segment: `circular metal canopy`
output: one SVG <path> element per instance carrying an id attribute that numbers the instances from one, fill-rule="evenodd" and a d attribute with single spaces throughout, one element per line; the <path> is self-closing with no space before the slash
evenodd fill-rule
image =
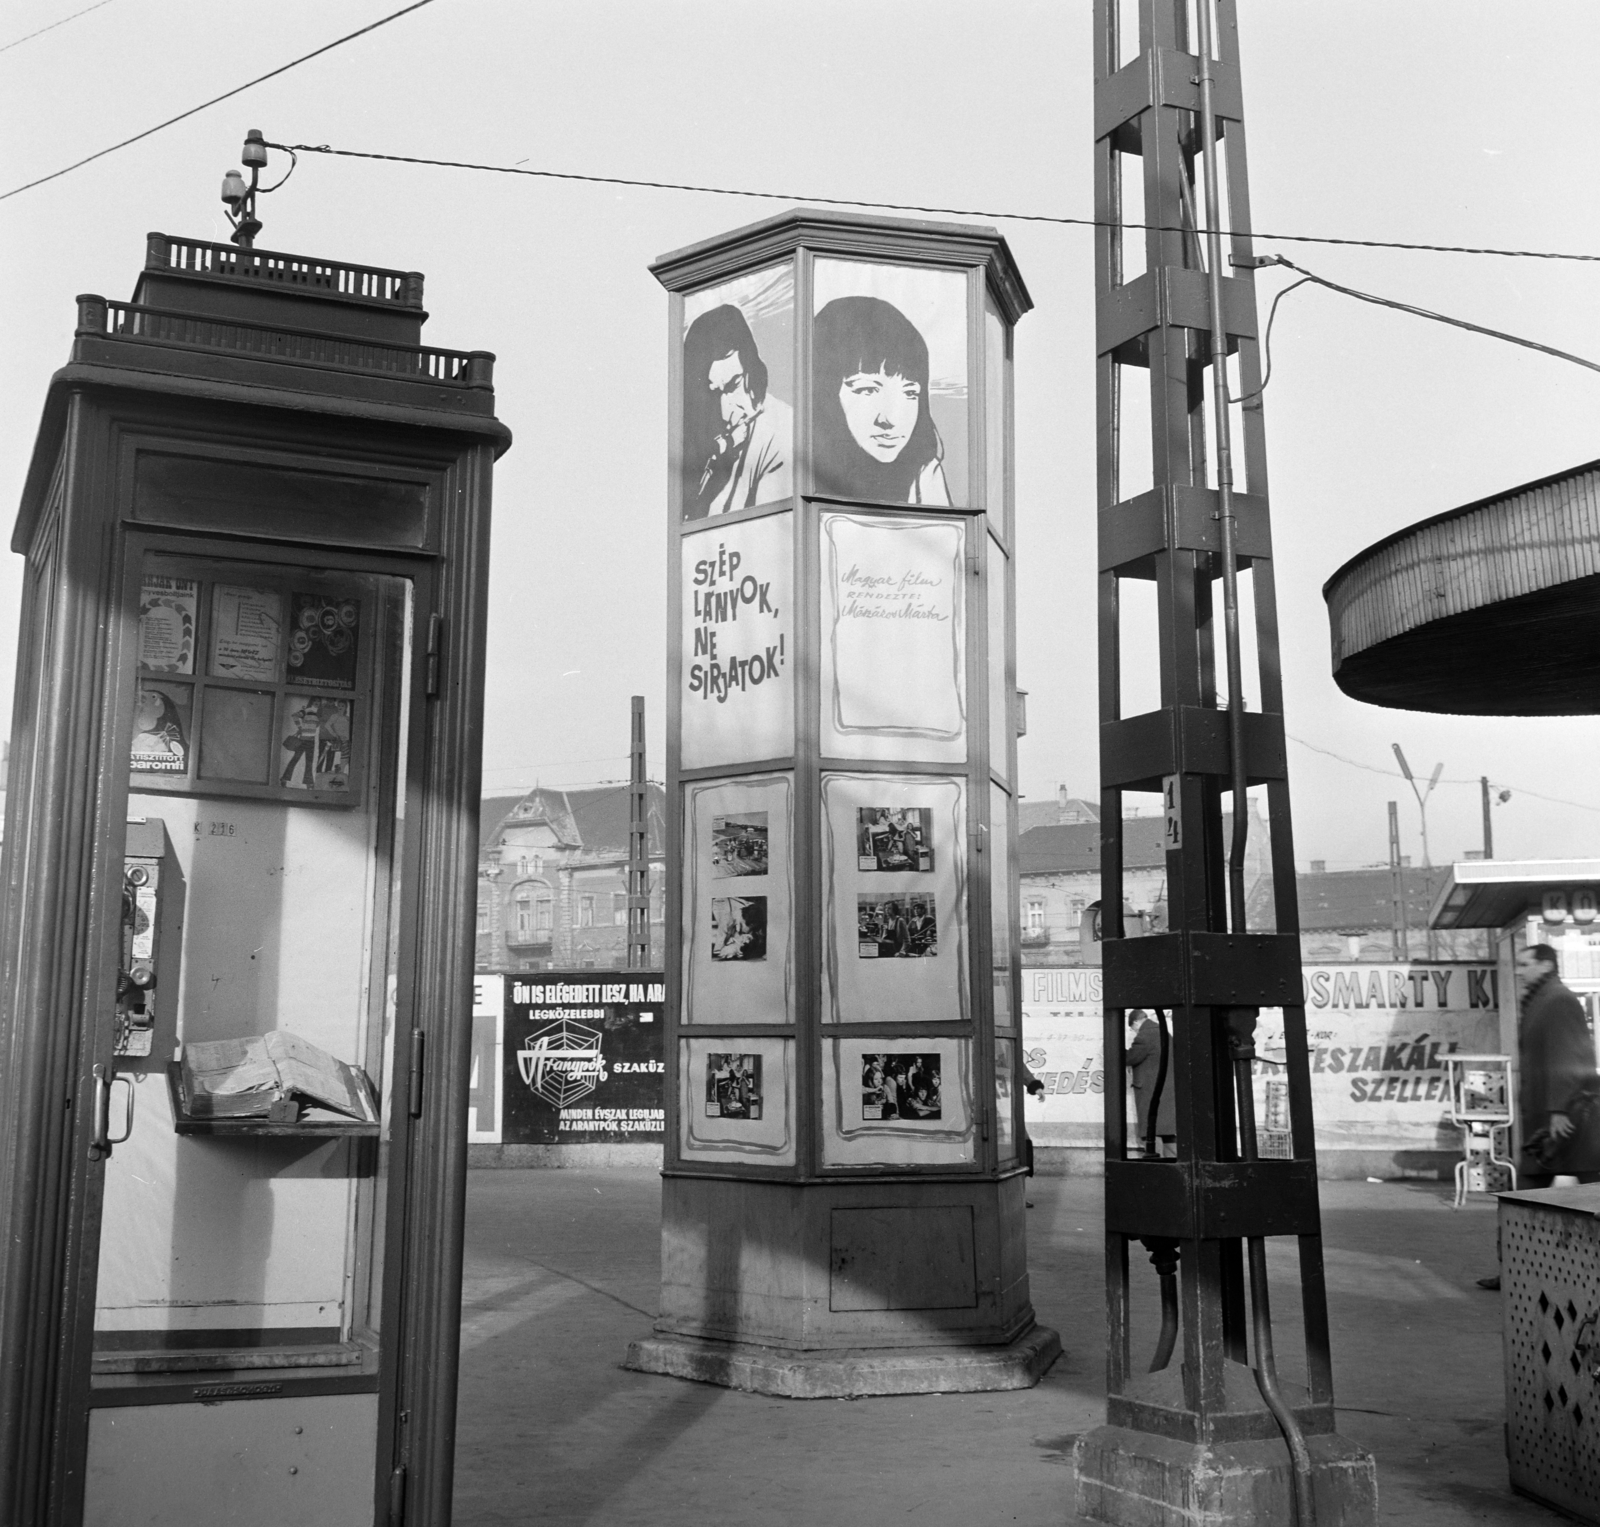
<path id="1" fill-rule="evenodd" d="M 1342 566 L 1323 587 L 1330 617 L 1334 679 L 1344 692 L 1367 703 L 1422 711 L 1488 715 L 1571 715 L 1600 713 L 1600 465 L 1598 461 L 1422 521 L 1375 544 Z"/>

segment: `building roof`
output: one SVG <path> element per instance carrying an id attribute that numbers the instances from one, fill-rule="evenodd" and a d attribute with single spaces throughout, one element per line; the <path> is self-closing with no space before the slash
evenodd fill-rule
<path id="1" fill-rule="evenodd" d="M 1351 697 L 1379 705 L 1435 712 L 1487 715 L 1573 715 L 1594 713 L 1594 681 L 1600 674 L 1600 629 L 1592 617 L 1600 590 L 1600 460 L 1425 519 L 1369 547 L 1334 573 L 1322 590 L 1329 609 L 1335 682 Z"/>
<path id="2" fill-rule="evenodd" d="M 629 785 L 618 783 L 576 790 L 536 788 L 517 795 L 486 797 L 482 801 L 480 852 L 497 846 L 506 827 L 544 823 L 552 826 L 561 842 L 590 856 L 627 856 L 629 821 Z M 646 786 L 647 854 L 658 859 L 664 853 L 664 788 L 651 781 Z"/>
<path id="3" fill-rule="evenodd" d="M 1303 932 L 1355 933 L 1393 927 L 1391 870 L 1386 866 L 1352 870 L 1298 874 L 1296 880 L 1300 925 Z M 1444 877 L 1445 870 L 1405 867 L 1402 873 L 1407 928 L 1420 930 L 1426 927 L 1435 887 Z M 1252 923 L 1272 906 L 1273 879 L 1267 874 L 1252 889 L 1249 913 Z"/>
<path id="4" fill-rule="evenodd" d="M 1443 869 L 1432 909 L 1432 921 L 1435 928 L 1505 928 L 1535 910 L 1542 912 L 1546 895 L 1559 892 L 1558 908 L 1564 913 L 1575 893 L 1585 893 L 1590 918 L 1600 884 L 1600 860 L 1497 861 L 1490 860 L 1458 863 Z"/>
<path id="5" fill-rule="evenodd" d="M 1036 799 L 1020 799 L 1018 805 L 1018 833 L 1029 831 L 1035 827 L 1099 822 L 1099 807 L 1092 802 L 1079 798 L 1068 797 L 1064 787 L 1054 795 Z"/>
<path id="6" fill-rule="evenodd" d="M 1075 873 L 1100 872 L 1100 825 L 1097 821 L 1064 825 L 1034 827 L 1021 833 L 1017 844 L 1020 874 Z M 1164 817 L 1128 817 L 1123 820 L 1124 865 L 1126 869 L 1165 868 Z"/>

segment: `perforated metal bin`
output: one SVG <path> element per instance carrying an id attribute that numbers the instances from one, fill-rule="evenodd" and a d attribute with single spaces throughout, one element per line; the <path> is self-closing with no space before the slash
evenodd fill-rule
<path id="1" fill-rule="evenodd" d="M 1506 1376 L 1507 1448 L 1512 1488 L 1593 1523 L 1600 1523 L 1600 1184 L 1509 1193 L 1499 1197 Z"/>

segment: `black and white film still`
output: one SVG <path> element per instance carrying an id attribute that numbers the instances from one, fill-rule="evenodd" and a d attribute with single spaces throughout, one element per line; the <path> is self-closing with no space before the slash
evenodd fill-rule
<path id="1" fill-rule="evenodd" d="M 713 959 L 724 961 L 756 961 L 766 959 L 767 933 L 767 898 L 763 896 L 713 898 L 711 904 L 711 953 Z"/>
<path id="2" fill-rule="evenodd" d="M 937 955 L 937 928 L 934 896 L 930 893 L 906 893 L 883 895 L 859 893 L 858 898 L 858 954 L 860 958 L 930 958 Z"/>
<path id="3" fill-rule="evenodd" d="M 858 871 L 863 872 L 932 872 L 934 865 L 932 846 L 932 813 L 930 808 L 860 807 L 857 812 L 857 839 Z"/>
<path id="4" fill-rule="evenodd" d="M 768 812 L 750 811 L 735 815 L 719 815 L 712 818 L 711 874 L 713 878 L 764 876 L 769 872 Z"/>
<path id="5" fill-rule="evenodd" d="M 710 1118 L 758 1120 L 762 1117 L 762 1055 L 753 1053 L 709 1052 L 706 1062 L 705 1114 Z"/>
<path id="6" fill-rule="evenodd" d="M 861 1117 L 865 1121 L 898 1119 L 907 1120 L 941 1120 L 941 1056 L 936 1053 L 912 1052 L 863 1053 L 862 1067 Z"/>

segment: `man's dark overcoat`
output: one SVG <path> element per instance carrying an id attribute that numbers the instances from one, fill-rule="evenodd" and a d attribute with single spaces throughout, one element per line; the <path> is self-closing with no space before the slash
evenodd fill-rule
<path id="1" fill-rule="evenodd" d="M 1518 1032 L 1519 1057 L 1518 1100 L 1520 1135 L 1523 1144 L 1549 1127 L 1551 1113 L 1565 1113 L 1577 1127 L 1545 1164 L 1523 1150 L 1518 1171 L 1541 1175 L 1600 1171 L 1600 1097 L 1586 1109 L 1581 1099 L 1600 1093 L 1600 1078 L 1596 1072 L 1596 1052 L 1579 999 L 1552 973 L 1539 982 L 1524 998 Z"/>

